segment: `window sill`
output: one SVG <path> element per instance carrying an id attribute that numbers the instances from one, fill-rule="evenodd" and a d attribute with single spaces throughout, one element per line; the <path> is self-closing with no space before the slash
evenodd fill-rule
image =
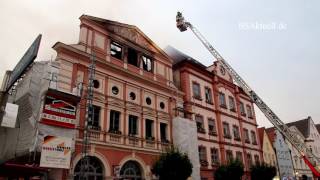
<path id="1" fill-rule="evenodd" d="M 165 139 L 161 139 L 161 143 L 164 144 L 169 144 L 171 142 L 169 140 Z"/>
<path id="2" fill-rule="evenodd" d="M 124 62 L 122 58 L 119 58 L 110 54 L 110 58 L 111 57 L 116 60 L 120 60 L 118 61 Z"/>
<path id="3" fill-rule="evenodd" d="M 101 127 L 99 126 L 94 126 L 88 125 L 88 129 L 91 130 L 97 131 L 101 131 Z"/>
<path id="4" fill-rule="evenodd" d="M 206 160 L 200 160 L 200 165 L 203 167 L 207 167 L 208 165 L 208 161 Z"/>
<path id="5" fill-rule="evenodd" d="M 154 142 L 155 140 L 155 138 L 153 137 L 146 137 L 146 139 L 145 137 L 146 141 L 150 142 Z"/>
<path id="6" fill-rule="evenodd" d="M 122 134 L 122 132 L 118 130 L 109 130 L 108 133 L 120 135 Z"/>
<path id="7" fill-rule="evenodd" d="M 253 119 L 253 116 L 248 116 L 248 118 Z"/>
<path id="8" fill-rule="evenodd" d="M 252 144 L 254 145 L 258 145 L 257 142 L 253 142 Z"/>
<path id="9" fill-rule="evenodd" d="M 231 135 L 224 135 L 224 138 L 229 139 L 231 139 Z"/>
<path id="10" fill-rule="evenodd" d="M 212 131 L 208 133 L 209 135 L 213 136 L 217 136 L 217 133 L 214 131 Z"/>
<path id="11" fill-rule="evenodd" d="M 128 134 L 129 137 L 135 138 L 139 135 L 136 134 Z"/>
<path id="12" fill-rule="evenodd" d="M 211 101 L 207 101 L 206 99 L 206 103 L 212 105 L 213 105 L 213 102 Z"/>
<path id="13" fill-rule="evenodd" d="M 235 112 L 237 111 L 234 109 L 230 109 L 230 111 Z"/>
<path id="14" fill-rule="evenodd" d="M 199 96 L 193 96 L 193 98 L 197 100 L 202 101 L 202 98 Z"/>
<path id="15" fill-rule="evenodd" d="M 235 141 L 241 141 L 241 138 L 234 138 Z"/>
<path id="16" fill-rule="evenodd" d="M 227 106 L 223 104 L 220 104 L 220 107 L 224 109 L 227 109 Z"/>
<path id="17" fill-rule="evenodd" d="M 197 132 L 200 133 L 205 134 L 206 133 L 204 128 L 197 128 Z"/>

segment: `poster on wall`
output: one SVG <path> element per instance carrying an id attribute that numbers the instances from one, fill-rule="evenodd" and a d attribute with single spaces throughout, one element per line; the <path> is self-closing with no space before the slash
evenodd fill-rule
<path id="1" fill-rule="evenodd" d="M 1 126 L 4 127 L 15 128 L 16 126 L 18 110 L 19 106 L 17 104 L 7 103 L 5 108 L 5 112 L 2 120 Z"/>
<path id="2" fill-rule="evenodd" d="M 40 161 L 40 167 L 58 168 L 69 169 L 70 167 L 71 152 L 72 138 L 61 137 L 53 136 L 46 136 L 44 139 L 42 146 L 41 156 Z"/>
<path id="3" fill-rule="evenodd" d="M 68 128 L 75 128 L 76 114 L 76 104 L 72 102 L 67 101 L 52 94 L 48 94 L 46 97 L 43 109 L 42 118 L 41 122 L 45 124 L 63 127 Z"/>

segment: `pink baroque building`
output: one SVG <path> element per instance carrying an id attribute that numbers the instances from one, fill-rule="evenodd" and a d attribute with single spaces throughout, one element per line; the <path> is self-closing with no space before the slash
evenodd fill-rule
<path id="1" fill-rule="evenodd" d="M 62 174 L 56 173 L 57 179 L 79 179 L 80 173 L 80 163 L 84 124 L 86 113 L 86 89 L 88 82 L 88 67 L 90 63 L 90 57 L 93 52 L 96 56 L 96 65 L 94 85 L 94 120 L 89 124 L 90 144 L 89 154 L 92 167 L 92 176 L 96 179 L 111 179 L 117 177 L 139 179 L 152 179 L 151 167 L 157 156 L 172 143 L 172 119 L 175 115 L 175 109 L 178 101 L 182 101 L 183 93 L 173 86 L 172 60 L 137 27 L 82 14 L 81 18 L 79 43 L 68 45 L 58 41 L 53 47 L 57 53 L 56 61 L 61 65 L 58 78 L 58 86 L 66 91 L 70 91 L 79 84 L 83 84 L 84 89 L 78 113 L 79 121 L 77 125 L 76 147 L 71 164 L 71 169 L 66 171 Z"/>
<path id="2" fill-rule="evenodd" d="M 258 136 L 256 119 L 254 110 L 253 103 L 247 95 L 238 86 L 234 84 L 232 78 L 220 64 L 216 61 L 211 66 L 207 67 L 190 57 L 182 53 L 171 47 L 167 47 L 165 51 L 171 56 L 174 61 L 173 70 L 174 81 L 176 86 L 186 94 L 183 96 L 184 104 L 185 116 L 190 119 L 196 121 L 198 136 L 198 144 L 199 156 L 201 167 L 201 178 L 206 179 L 213 179 L 214 172 L 218 165 L 226 163 L 228 160 L 236 158 L 243 162 L 247 177 L 249 174 L 250 166 L 263 160 L 262 156 L 262 152 Z"/>

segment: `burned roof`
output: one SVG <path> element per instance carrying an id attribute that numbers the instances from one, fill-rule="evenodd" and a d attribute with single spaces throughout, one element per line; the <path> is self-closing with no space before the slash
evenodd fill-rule
<path id="1" fill-rule="evenodd" d="M 173 61 L 173 65 L 176 65 L 183 62 L 184 61 L 186 61 L 198 66 L 201 68 L 202 68 L 206 69 L 207 67 L 198 61 L 191 57 L 183 53 L 175 48 L 171 46 L 167 46 L 164 50 L 166 54 L 168 54 L 171 58 Z"/>

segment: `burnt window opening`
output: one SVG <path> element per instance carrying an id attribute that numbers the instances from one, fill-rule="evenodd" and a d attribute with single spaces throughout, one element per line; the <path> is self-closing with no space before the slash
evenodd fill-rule
<path id="1" fill-rule="evenodd" d="M 119 91 L 118 87 L 114 86 L 112 88 L 112 92 L 115 96 L 116 95 L 120 92 Z"/>
<path id="2" fill-rule="evenodd" d="M 97 89 L 100 87 L 100 84 L 98 80 L 93 80 L 93 87 Z"/>
<path id="3" fill-rule="evenodd" d="M 130 92 L 129 95 L 131 100 L 135 100 L 136 98 L 136 94 L 134 92 Z"/>
<path id="4" fill-rule="evenodd" d="M 122 53 L 123 49 L 121 45 L 115 42 L 111 42 L 110 49 L 111 56 L 116 58 L 118 59 L 122 59 Z"/>
<path id="5" fill-rule="evenodd" d="M 164 102 L 160 102 L 160 108 L 163 109 L 165 108 L 165 106 Z"/>
<path id="6" fill-rule="evenodd" d="M 146 71 L 151 72 L 152 72 L 152 62 L 151 58 L 150 58 L 146 56 L 142 56 L 143 69 Z"/>
<path id="7" fill-rule="evenodd" d="M 151 105 L 151 98 L 149 97 L 146 98 L 146 103 L 149 105 Z"/>
<path id="8" fill-rule="evenodd" d="M 135 49 L 128 48 L 128 54 L 127 58 L 128 64 L 129 64 L 139 67 L 137 52 L 138 51 L 133 50 Z"/>

